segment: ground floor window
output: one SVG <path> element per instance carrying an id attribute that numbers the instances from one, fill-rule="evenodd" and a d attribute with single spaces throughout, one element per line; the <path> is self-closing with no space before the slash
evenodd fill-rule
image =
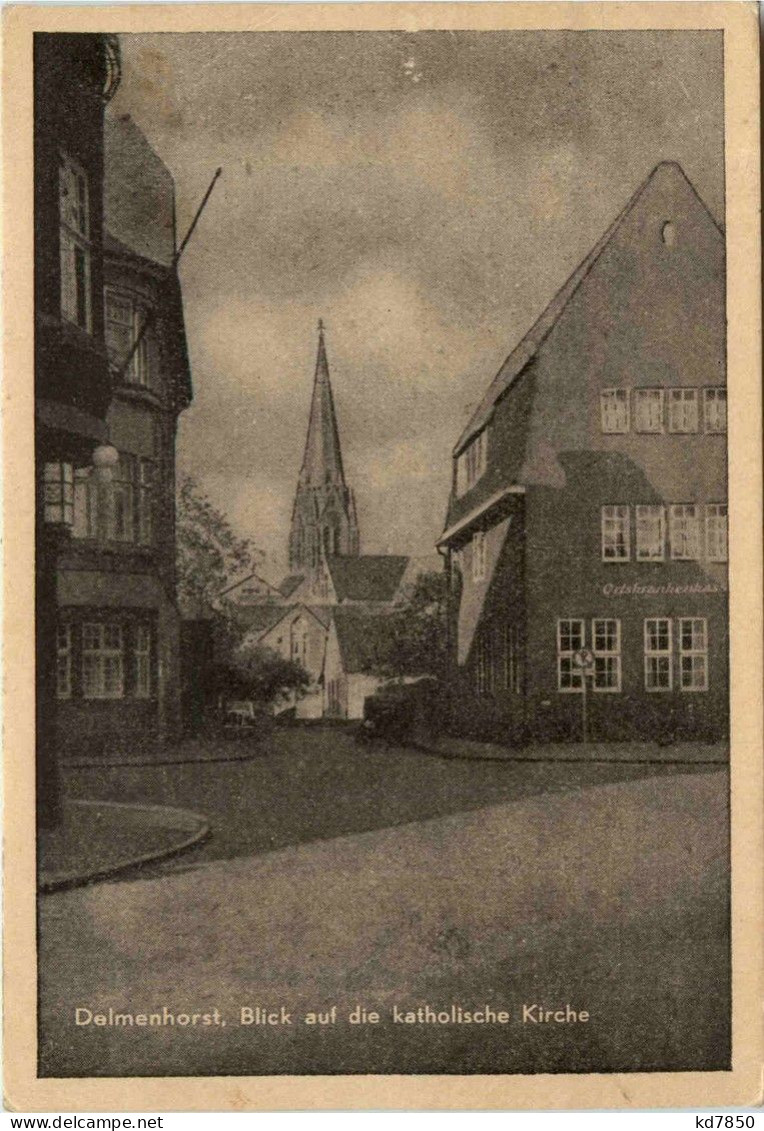
<path id="1" fill-rule="evenodd" d="M 675 665 L 678 672 L 678 686 L 681 691 L 704 691 L 708 689 L 708 631 L 706 618 L 677 618 L 674 623 L 670 618 L 647 618 L 644 623 L 645 655 L 645 690 L 653 692 L 673 690 Z"/>
<path id="2" fill-rule="evenodd" d="M 579 692 L 583 690 L 584 671 L 576 659 L 576 654 L 586 648 L 590 649 L 594 657 L 592 689 L 599 692 L 619 692 L 621 688 L 621 620 L 610 618 L 596 618 L 592 620 L 588 639 L 586 620 L 578 618 L 558 619 L 557 626 L 557 685 L 560 692 Z"/>
<path id="3" fill-rule="evenodd" d="M 644 621 L 644 667 L 645 689 L 650 692 L 671 690 L 673 685 L 672 654 L 672 627 L 670 618 L 649 618 Z"/>
<path id="4" fill-rule="evenodd" d="M 56 676 L 57 698 L 66 699 L 70 698 L 72 685 L 71 670 L 72 649 L 71 626 L 67 624 L 60 624 L 57 630 L 57 663 Z"/>
<path id="5" fill-rule="evenodd" d="M 155 635 L 153 622 L 96 614 L 81 619 L 74 617 L 60 621 L 57 631 L 57 695 L 59 699 L 114 700 L 127 698 L 150 699 L 154 694 L 156 682 Z"/>
<path id="6" fill-rule="evenodd" d="M 621 692 L 621 622 L 616 618 L 593 619 L 591 643 L 594 654 L 594 670 L 593 687 L 595 691 L 610 692 Z"/>
<path id="7" fill-rule="evenodd" d="M 136 625 L 136 633 L 134 659 L 135 663 L 135 696 L 139 698 L 149 698 L 151 693 L 151 630 L 149 625 Z"/>
<path id="8" fill-rule="evenodd" d="M 575 653 L 579 651 L 584 647 L 585 639 L 585 622 L 581 619 L 562 619 L 557 621 L 557 668 L 558 690 L 562 692 L 576 692 L 582 690 L 583 684 L 583 675 L 582 670 L 575 662 Z"/>
<path id="9" fill-rule="evenodd" d="M 683 691 L 703 691 L 708 689 L 708 666 L 707 623 L 705 618 L 680 618 L 679 623 L 679 662 L 680 686 Z"/>
<path id="10" fill-rule="evenodd" d="M 82 625 L 82 696 L 87 699 L 101 699 L 122 698 L 124 693 L 124 649 L 122 628 L 120 624 L 93 622 Z"/>

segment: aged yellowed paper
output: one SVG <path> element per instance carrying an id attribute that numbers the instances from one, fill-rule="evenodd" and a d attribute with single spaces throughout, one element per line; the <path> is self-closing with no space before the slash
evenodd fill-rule
<path id="1" fill-rule="evenodd" d="M 758 8 L 745 3 L 366 4 L 13 7 L 4 11 L 5 523 L 5 1097 L 12 1110 L 730 1107 L 760 1102 L 762 1061 L 762 567 Z"/>

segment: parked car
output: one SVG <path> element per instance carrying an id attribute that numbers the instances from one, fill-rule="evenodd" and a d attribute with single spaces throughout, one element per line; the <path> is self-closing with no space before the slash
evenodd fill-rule
<path id="1" fill-rule="evenodd" d="M 224 703 L 222 714 L 222 721 L 225 732 L 245 736 L 251 736 L 269 733 L 272 728 L 273 720 L 266 708 L 252 700 L 231 700 Z"/>
<path id="2" fill-rule="evenodd" d="M 365 699 L 361 733 L 364 738 L 380 738 L 398 742 L 409 741 L 426 743 L 435 732 L 440 711 L 441 692 L 439 680 L 428 676 L 405 682 L 391 682 L 383 685 L 372 695 Z"/>

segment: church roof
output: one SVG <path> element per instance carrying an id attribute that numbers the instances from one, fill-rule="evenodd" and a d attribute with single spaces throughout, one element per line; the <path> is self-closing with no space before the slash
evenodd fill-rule
<path id="1" fill-rule="evenodd" d="M 334 623 L 344 672 L 348 674 L 357 673 L 382 674 L 389 661 L 394 642 L 394 629 L 393 618 L 360 610 L 339 608 L 334 611 Z"/>
<path id="2" fill-rule="evenodd" d="M 319 339 L 310 415 L 305 448 L 299 483 L 303 487 L 319 487 L 328 484 L 345 485 L 337 421 L 330 381 L 323 326 L 319 320 Z"/>
<path id="3" fill-rule="evenodd" d="M 233 615 L 235 619 L 241 626 L 249 631 L 254 631 L 262 633 L 274 626 L 277 622 L 285 616 L 288 610 L 283 605 L 271 604 L 258 604 L 256 605 L 237 605 L 234 610 Z"/>
<path id="4" fill-rule="evenodd" d="M 357 601 L 387 602 L 393 600 L 398 590 L 409 560 L 407 557 L 390 555 L 366 556 L 331 556 L 326 559 L 338 602 L 346 600 Z"/>
<path id="5" fill-rule="evenodd" d="M 304 580 L 305 574 L 294 574 L 286 577 L 279 585 L 279 592 L 286 598 L 290 597 Z"/>

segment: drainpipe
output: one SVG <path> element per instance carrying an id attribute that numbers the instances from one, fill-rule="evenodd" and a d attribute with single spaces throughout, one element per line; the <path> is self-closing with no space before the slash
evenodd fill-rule
<path id="1" fill-rule="evenodd" d="M 452 554 L 449 544 L 444 548 L 437 544 L 436 550 L 443 559 L 447 582 L 446 591 L 446 621 L 445 652 L 445 665 L 444 678 L 447 701 L 447 715 L 450 725 L 452 712 L 453 690 L 453 668 L 451 651 L 452 591 Z"/>

